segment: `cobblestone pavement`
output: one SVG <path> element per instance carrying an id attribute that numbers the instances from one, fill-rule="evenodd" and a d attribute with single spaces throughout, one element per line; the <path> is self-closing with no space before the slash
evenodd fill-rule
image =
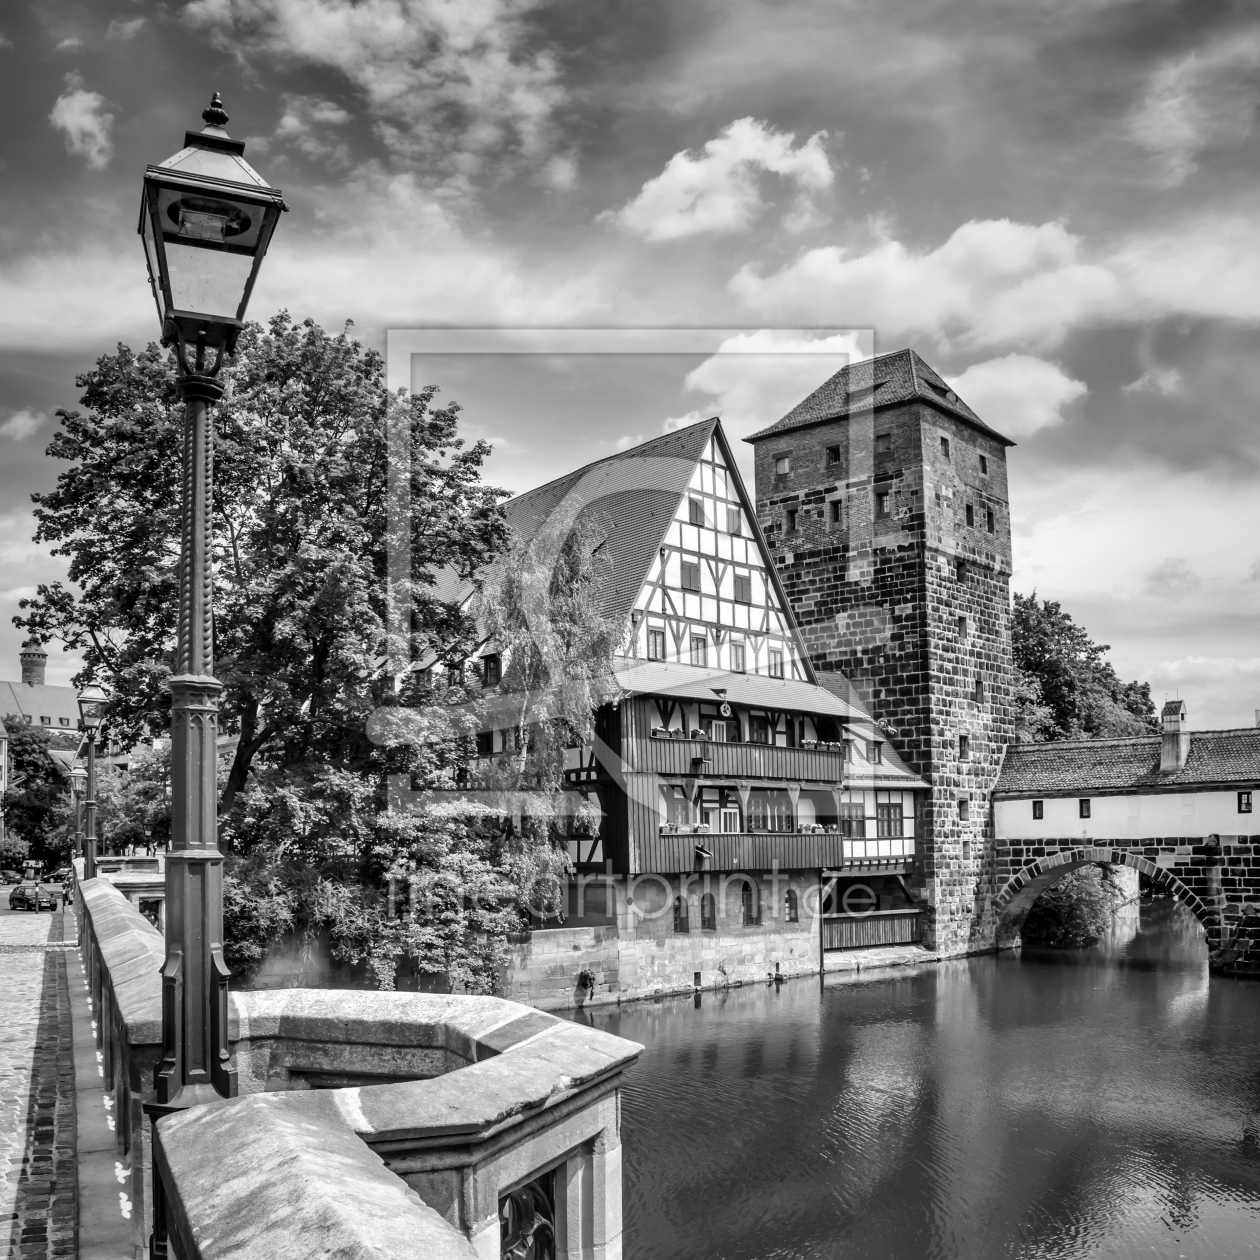
<path id="1" fill-rule="evenodd" d="M 62 913 L 0 913 L 0 1240 L 7 1242 L 7 1257 L 74 1257 L 77 1247 L 75 1133 L 75 1082 Z M 66 916 L 65 926 L 73 932 L 73 917 Z"/>

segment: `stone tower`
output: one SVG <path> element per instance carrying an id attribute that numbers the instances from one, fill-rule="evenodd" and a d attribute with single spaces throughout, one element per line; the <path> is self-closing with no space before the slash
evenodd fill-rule
<path id="1" fill-rule="evenodd" d="M 20 654 L 21 680 L 23 684 L 34 686 L 45 686 L 47 653 L 38 642 L 32 639 L 23 644 Z"/>
<path id="2" fill-rule="evenodd" d="M 928 940 L 939 950 L 957 952 L 993 945 L 995 882 L 991 793 L 1013 728 L 1010 611 L 1011 538 L 1005 449 L 1014 444 L 986 425 L 916 353 L 908 349 L 845 367 L 775 424 L 753 435 L 757 513 L 816 669 L 842 673 L 906 760 L 933 786 L 919 827 L 914 881 L 928 908 Z"/>

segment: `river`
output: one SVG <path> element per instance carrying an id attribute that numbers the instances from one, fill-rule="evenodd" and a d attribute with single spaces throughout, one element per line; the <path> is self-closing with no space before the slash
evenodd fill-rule
<path id="1" fill-rule="evenodd" d="M 592 1010 L 576 1017 L 644 1044 L 647 1050 L 627 1077 L 623 1097 L 626 1260 L 769 1260 L 823 1257 L 1003 1257 L 1231 1258 L 1260 1256 L 1260 982 L 1208 978 L 1202 929 L 1172 901 L 1155 900 L 1094 949 L 1077 953 L 983 956 L 834 983 L 807 980 Z"/>

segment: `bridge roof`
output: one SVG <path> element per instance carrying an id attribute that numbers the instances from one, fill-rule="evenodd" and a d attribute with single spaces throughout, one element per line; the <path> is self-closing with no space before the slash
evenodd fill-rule
<path id="1" fill-rule="evenodd" d="M 1260 728 L 1243 728 L 1230 730 L 1191 732 L 1188 758 L 1182 770 L 1160 773 L 1161 736 L 1082 740 L 1013 744 L 1008 747 L 994 792 L 996 796 L 1023 797 L 1171 791 L 1260 784 Z"/>

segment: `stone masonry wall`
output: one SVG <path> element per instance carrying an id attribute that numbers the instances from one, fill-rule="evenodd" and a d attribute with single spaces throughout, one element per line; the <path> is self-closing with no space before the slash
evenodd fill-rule
<path id="1" fill-rule="evenodd" d="M 756 445 L 757 513 L 816 669 L 842 672 L 908 763 L 933 785 L 921 822 L 915 876 L 928 910 L 928 942 L 943 954 L 993 947 L 995 872 L 990 797 L 1013 726 L 1009 590 L 1011 562 L 1005 447 L 942 411 L 916 401 L 765 438 Z M 787 453 L 790 472 L 776 476 L 773 461 Z M 886 514 L 877 512 L 877 495 L 888 494 Z M 968 739 L 967 754 L 960 755 L 960 735 Z"/>

